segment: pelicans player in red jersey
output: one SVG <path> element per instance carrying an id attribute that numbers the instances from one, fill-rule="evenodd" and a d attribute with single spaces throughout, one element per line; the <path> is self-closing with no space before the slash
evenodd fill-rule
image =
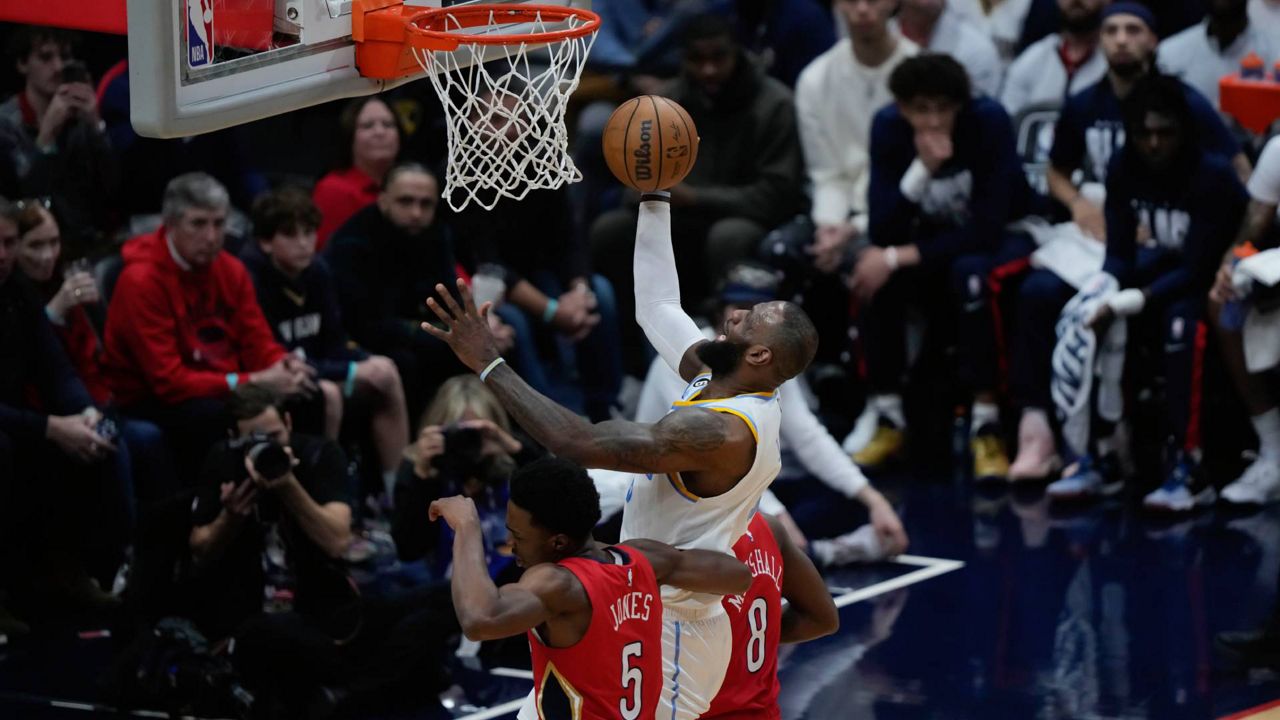
<path id="1" fill-rule="evenodd" d="M 534 699 L 540 720 L 651 720 L 658 707 L 663 679 L 662 650 L 662 606 L 659 583 L 693 591 L 723 595 L 745 592 L 752 579 L 747 567 L 728 554 L 701 550 L 681 551 L 663 543 L 640 539 L 609 548 L 591 539 L 591 532 L 600 517 L 599 497 L 585 469 L 566 459 L 546 458 L 519 469 L 511 479 L 507 522 L 517 563 L 528 569 L 517 583 L 496 588 L 488 573 L 475 503 L 461 496 L 434 501 L 429 509 L 432 520 L 442 518 L 455 530 L 452 590 L 455 609 L 465 636 L 474 640 L 494 639 L 528 632 L 535 677 Z"/>
<path id="2" fill-rule="evenodd" d="M 731 621 L 734 652 L 723 683 L 708 712 L 702 716 L 702 720 L 779 720 L 777 664 L 779 642 L 801 642 L 834 633 L 838 627 L 838 611 L 822 578 L 806 554 L 795 545 L 777 519 L 757 512 L 751 520 L 747 531 L 733 547 L 735 555 L 747 565 L 753 577 L 752 584 L 744 595 L 724 597 L 723 604 Z M 782 606 L 783 597 L 789 602 L 784 613 Z"/>

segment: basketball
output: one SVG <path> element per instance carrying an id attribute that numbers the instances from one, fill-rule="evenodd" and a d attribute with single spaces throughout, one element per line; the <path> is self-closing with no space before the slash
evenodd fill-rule
<path id="1" fill-rule="evenodd" d="M 685 109 L 670 99 L 653 95 L 645 95 L 628 100 L 616 109 L 607 123 L 602 140 L 604 156 L 611 171 L 623 184 L 642 192 L 668 189 L 682 181 L 692 168 L 698 152 L 698 136 L 693 121 Z"/>

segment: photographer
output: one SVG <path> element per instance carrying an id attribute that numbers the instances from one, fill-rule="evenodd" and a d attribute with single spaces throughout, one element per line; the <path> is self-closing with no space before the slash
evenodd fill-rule
<path id="1" fill-rule="evenodd" d="M 20 191 L 27 196 L 54 196 L 64 213 L 64 229 L 71 258 L 89 254 L 105 240 L 104 232 L 114 220 L 114 188 L 119 187 L 117 165 L 97 107 L 97 97 L 86 65 L 72 58 L 74 36 L 64 30 L 21 25 L 11 35 L 7 51 L 17 73 L 25 78 L 24 88 L 0 106 L 0 148 L 6 148 L 8 156 L 0 160 L 17 180 Z"/>
<path id="2" fill-rule="evenodd" d="M 480 512 L 490 573 L 495 577 L 512 564 L 511 555 L 497 552 L 508 541 L 505 520 L 509 477 L 516 467 L 540 454 L 533 442 L 516 439 L 504 409 L 476 375 L 463 375 L 452 378 L 442 385 L 425 414 L 418 440 L 406 450 L 394 493 L 396 510 L 392 532 L 401 561 L 409 562 L 426 557 L 428 566 L 437 577 L 443 578 L 451 560 L 452 534 L 448 527 L 429 523 L 427 511 L 434 499 L 462 494 L 472 499 Z"/>
<path id="3" fill-rule="evenodd" d="M 349 544 L 351 512 L 346 496 L 346 457 L 334 443 L 291 431 L 291 421 L 271 391 L 251 383 L 237 387 L 228 404 L 236 436 L 215 446 L 205 463 L 200 491 L 194 504 L 190 540 L 195 617 L 210 638 L 233 638 L 227 648 L 232 662 L 256 697 L 255 707 L 267 716 L 300 717 L 316 703 L 374 707 L 428 698 L 448 683 L 436 655 L 455 628 L 448 602 L 417 594 L 383 602 L 363 600 L 338 559 Z"/>

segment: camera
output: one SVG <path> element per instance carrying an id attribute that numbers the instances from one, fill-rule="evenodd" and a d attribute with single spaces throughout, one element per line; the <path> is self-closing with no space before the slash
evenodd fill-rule
<path id="1" fill-rule="evenodd" d="M 456 423 L 443 428 L 444 444 L 444 452 L 432 459 L 432 464 L 442 476 L 453 479 L 463 479 L 476 476 L 482 460 L 482 433 L 478 428 L 464 427 Z"/>
<path id="2" fill-rule="evenodd" d="M 255 432 L 229 441 L 229 447 L 233 450 L 240 450 L 253 466 L 254 470 L 266 480 L 273 481 L 284 477 L 292 468 L 291 459 L 283 446 L 264 433 Z"/>

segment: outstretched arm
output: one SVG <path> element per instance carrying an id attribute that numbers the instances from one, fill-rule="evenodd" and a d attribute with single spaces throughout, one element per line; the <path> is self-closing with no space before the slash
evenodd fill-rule
<path id="1" fill-rule="evenodd" d="M 455 532 L 451 587 L 453 600 L 460 625 L 466 637 L 472 640 L 481 641 L 513 636 L 542 624 L 555 615 L 555 609 L 571 595 L 574 581 L 567 571 L 550 564 L 534 566 L 524 573 L 519 582 L 499 588 L 493 582 L 488 571 L 478 515 L 472 500 L 461 495 L 434 501 L 428 510 L 431 520 L 444 519 Z"/>
<path id="2" fill-rule="evenodd" d="M 687 381 L 691 381 L 703 367 L 697 357 L 693 347 L 706 341 L 700 330 L 681 306 L 679 282 L 671 236 L 670 193 L 643 194 L 638 213 L 634 258 L 634 278 L 636 319 L 649 341 L 667 364 Z"/>
<path id="3" fill-rule="evenodd" d="M 573 460 L 586 467 L 652 473 L 696 471 L 738 465 L 748 468 L 754 456 L 755 444 L 748 427 L 736 417 L 695 408 L 680 409 L 652 425 L 621 421 L 608 421 L 594 425 L 533 389 L 506 364 L 491 365 L 500 358 L 485 319 L 490 305 L 477 310 L 469 288 L 461 281 L 457 284 L 464 304 L 460 306 L 441 284 L 436 287 L 444 306 L 434 298 L 427 299 L 428 306 L 438 315 L 446 329 L 424 324 L 423 329 L 448 343 L 462 362 L 478 372 L 491 368 L 484 380 L 516 422 L 552 453 Z"/>
<path id="4" fill-rule="evenodd" d="M 784 643 L 798 643 L 834 633 L 839 627 L 838 610 L 821 576 L 807 555 L 792 542 L 785 529 L 776 518 L 765 516 L 779 546 L 784 568 L 781 592 L 787 603 L 782 615 L 780 641 Z"/>
<path id="5" fill-rule="evenodd" d="M 657 541 L 645 539 L 634 539 L 621 544 L 641 551 L 653 567 L 658 583 L 691 591 L 723 595 L 734 595 L 744 593 L 751 586 L 752 576 L 747 566 L 729 554 L 705 550 L 681 550 Z"/>

